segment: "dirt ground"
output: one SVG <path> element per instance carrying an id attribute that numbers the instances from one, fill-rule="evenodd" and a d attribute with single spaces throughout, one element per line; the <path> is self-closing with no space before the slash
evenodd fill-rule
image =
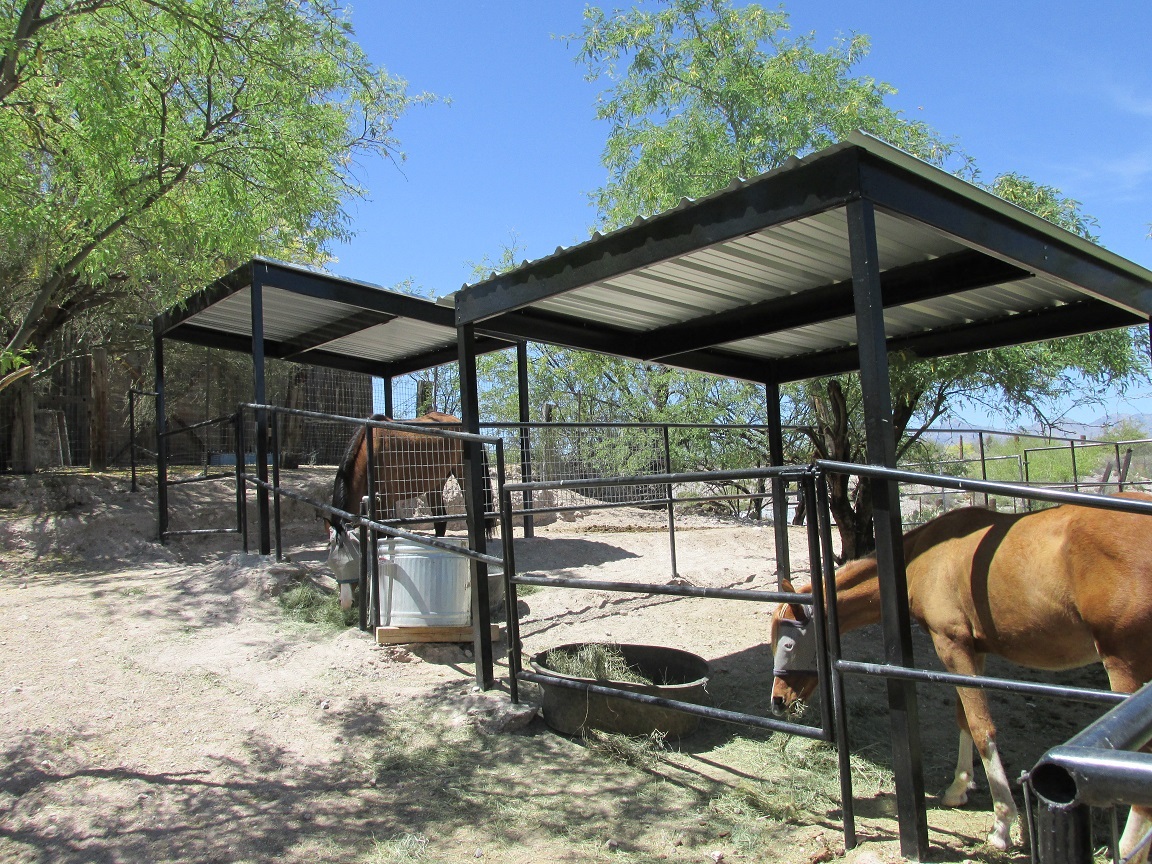
<path id="1" fill-rule="evenodd" d="M 240 553 L 236 537 L 194 538 L 162 546 L 155 541 L 154 483 L 130 493 L 126 476 L 66 474 L 0 479 L 0 862 L 383 862 L 412 860 L 522 862 L 769 861 L 817 864 L 843 853 L 838 788 L 811 773 L 816 764 L 835 760 L 826 746 L 712 722 L 639 767 L 608 757 L 588 742 L 551 733 L 530 702 L 514 707 L 507 696 L 506 645 L 498 647 L 496 690 L 476 692 L 468 645 L 378 646 L 364 633 L 290 622 L 273 596 L 294 579 L 327 581 L 323 527 L 305 507 L 286 505 L 288 564 Z M 525 654 L 568 642 L 609 641 L 678 647 L 709 660 L 714 705 L 765 714 L 773 660 L 765 644 L 769 611 L 754 603 L 546 588 L 527 593 L 519 603 Z M 535 538 L 515 540 L 518 570 L 540 574 L 750 588 L 774 588 L 773 529 L 692 515 L 677 520 L 677 573 L 672 573 L 662 513 L 585 512 L 539 527 Z M 848 686 L 859 846 L 849 861 L 899 860 L 883 686 L 851 679 Z M 1010 777 L 1098 713 L 1095 709 L 997 695 L 992 702 Z M 1024 862 L 1025 854 L 995 855 L 982 844 L 992 818 L 982 775 L 980 789 L 963 810 L 945 810 L 929 799 L 934 860 Z M 933 797 L 950 782 L 956 747 L 951 691 L 923 687 L 920 702 L 926 786 Z M 232 491 L 226 484 L 198 484 L 172 493 L 176 527 L 226 524 Z M 878 660 L 879 632 L 867 629 L 845 639 L 847 656 Z M 805 531 L 791 528 L 794 567 L 804 569 Z M 1093 670 L 1058 680 L 1102 687 L 1103 673 Z M 920 639 L 916 657 L 934 663 L 930 644 Z M 323 490 L 327 472 L 300 478 Z"/>

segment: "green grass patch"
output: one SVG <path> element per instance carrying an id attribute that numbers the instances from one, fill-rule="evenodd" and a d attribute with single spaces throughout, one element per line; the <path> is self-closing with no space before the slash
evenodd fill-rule
<path id="1" fill-rule="evenodd" d="M 308 582 L 304 582 L 291 588 L 283 593 L 279 599 L 280 606 L 288 618 L 303 623 L 329 626 L 336 628 L 351 626 L 357 619 L 357 610 L 355 606 L 347 610 L 340 609 L 338 594 L 327 592 Z"/>

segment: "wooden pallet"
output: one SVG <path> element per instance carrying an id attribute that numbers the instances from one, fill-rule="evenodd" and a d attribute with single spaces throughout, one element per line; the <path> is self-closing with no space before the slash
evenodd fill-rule
<path id="1" fill-rule="evenodd" d="M 441 626 L 420 626 L 410 627 L 384 626 L 376 628 L 376 642 L 381 645 L 413 643 L 471 643 L 474 637 L 472 626 L 445 627 Z M 491 628 L 491 637 L 494 643 L 501 639 L 502 626 L 493 624 Z"/>

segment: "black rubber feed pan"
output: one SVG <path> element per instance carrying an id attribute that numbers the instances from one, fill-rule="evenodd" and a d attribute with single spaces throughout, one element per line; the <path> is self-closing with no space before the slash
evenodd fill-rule
<path id="1" fill-rule="evenodd" d="M 588 729 L 633 736 L 644 736 L 657 731 L 672 739 L 682 738 L 696 732 L 700 717 L 673 710 L 542 682 L 542 709 L 544 720 L 550 728 L 565 735 L 577 735 Z M 534 655 L 529 662 L 535 672 L 575 681 L 605 685 L 689 703 L 704 705 L 711 703 L 707 689 L 709 666 L 704 659 L 692 653 L 668 647 L 627 644 L 613 644 L 623 655 L 626 662 L 644 677 L 660 683 L 652 685 L 577 677 L 556 672 L 546 666 L 547 651 Z M 559 646 L 549 650 L 575 653 L 590 643 L 575 643 Z"/>

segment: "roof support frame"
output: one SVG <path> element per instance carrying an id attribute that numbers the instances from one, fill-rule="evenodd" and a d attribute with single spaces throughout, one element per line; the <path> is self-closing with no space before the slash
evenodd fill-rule
<path id="1" fill-rule="evenodd" d="M 847 211 L 853 290 L 861 365 L 860 373 L 865 419 L 866 450 L 869 464 L 896 467 L 895 440 L 874 207 L 869 200 L 850 202 Z M 893 665 L 914 666 L 898 484 L 893 479 L 873 479 L 869 485 L 876 537 L 876 554 L 881 594 L 881 608 L 886 662 Z M 927 860 L 929 850 L 917 701 L 915 682 L 890 679 L 886 680 L 902 855 L 921 861 Z"/>
<path id="2" fill-rule="evenodd" d="M 647 360 L 673 359 L 687 350 L 699 349 L 779 332 L 853 314 L 852 279 L 756 303 L 638 335 L 639 353 Z M 888 270 L 880 275 L 885 309 L 1028 277 L 1027 271 L 974 250 L 965 251 Z"/>
<path id="3" fill-rule="evenodd" d="M 309 352 L 327 344 L 394 320 L 398 316 L 391 314 L 386 314 L 370 310 L 362 310 L 281 343 L 285 351 L 281 359 L 297 361 Z"/>
<path id="4" fill-rule="evenodd" d="M 1122 327 L 1143 325 L 1146 321 L 1116 306 L 1092 298 L 1081 302 L 1067 304 L 1048 310 L 1021 313 L 1007 318 L 986 322 L 977 322 L 889 339 L 887 343 L 889 352 L 904 351 L 923 359 L 992 349 L 1077 335 Z M 776 377 L 782 383 L 858 371 L 861 367 L 858 346 L 851 346 L 805 356 L 778 360 L 774 366 Z"/>
<path id="5" fill-rule="evenodd" d="M 1081 292 L 1085 292 L 1146 318 L 1152 313 L 1152 293 L 1146 283 L 1105 262 L 1106 250 L 1100 249 L 1098 255 L 1084 254 L 1072 245 L 1055 241 L 1050 233 L 1031 228 L 1028 223 L 1039 218 L 1022 210 L 1018 219 L 966 198 L 961 194 L 865 151 L 859 162 L 861 194 L 875 203 L 877 209 L 932 228 L 968 247 L 979 249 L 991 255 L 1016 262 L 1034 272 L 1043 274 Z"/>

